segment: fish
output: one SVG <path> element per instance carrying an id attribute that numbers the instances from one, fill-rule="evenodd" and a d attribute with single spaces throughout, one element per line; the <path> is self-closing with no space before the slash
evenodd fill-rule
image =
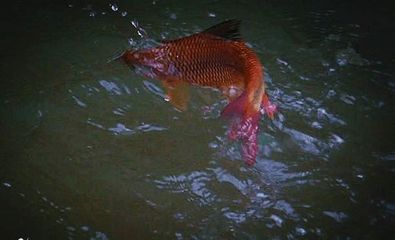
<path id="1" fill-rule="evenodd" d="M 257 136 L 260 121 L 263 112 L 272 120 L 277 109 L 269 99 L 265 86 L 264 77 L 264 69 L 257 54 L 249 47 L 240 34 L 241 21 L 236 19 L 230 19 L 197 33 L 176 39 L 162 41 L 156 46 L 146 48 L 126 50 L 120 57 L 128 66 L 140 69 L 140 73 L 149 78 L 161 80 L 166 91 L 166 99 L 172 103 L 174 107 L 180 110 L 185 110 L 189 99 L 188 86 L 193 85 L 214 88 L 220 90 L 228 102 L 220 115 L 230 121 L 228 136 L 230 140 L 240 140 L 242 144 L 242 156 L 246 165 L 251 166 L 255 164 L 259 148 Z"/>

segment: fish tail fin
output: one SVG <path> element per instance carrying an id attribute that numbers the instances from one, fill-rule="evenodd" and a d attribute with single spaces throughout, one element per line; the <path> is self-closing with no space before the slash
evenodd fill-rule
<path id="1" fill-rule="evenodd" d="M 255 164 L 257 155 L 259 150 L 257 137 L 259 128 L 260 113 L 258 112 L 253 114 L 255 115 L 249 116 L 246 120 L 245 118 L 239 128 L 244 129 L 246 129 L 242 139 L 242 154 L 244 161 L 248 166 L 252 166 Z"/>
<path id="2" fill-rule="evenodd" d="M 258 152 L 258 148 L 257 135 L 259 126 L 258 124 L 261 116 L 260 111 L 253 108 L 253 103 L 248 100 L 248 96 L 246 92 L 245 92 L 237 98 L 226 106 L 222 113 L 222 116 L 230 120 L 231 124 L 229 131 L 228 136 L 231 140 L 242 140 L 242 152 L 244 161 L 247 165 L 252 166 L 256 161 L 256 157 Z"/>

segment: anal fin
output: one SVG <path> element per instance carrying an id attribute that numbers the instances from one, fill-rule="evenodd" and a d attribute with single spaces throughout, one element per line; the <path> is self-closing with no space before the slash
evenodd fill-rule
<path id="1" fill-rule="evenodd" d="M 189 92 L 189 87 L 188 83 L 181 81 L 174 81 L 167 80 L 163 81 L 163 83 L 164 88 L 165 86 L 166 92 L 166 100 L 170 101 L 171 104 L 177 109 L 181 111 L 185 111 L 187 109 L 187 105 L 190 97 Z"/>

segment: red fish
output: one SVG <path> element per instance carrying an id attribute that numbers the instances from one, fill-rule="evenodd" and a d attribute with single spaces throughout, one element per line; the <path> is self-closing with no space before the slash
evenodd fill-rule
<path id="1" fill-rule="evenodd" d="M 261 114 L 261 107 L 272 120 L 276 109 L 275 105 L 271 104 L 266 93 L 263 76 L 263 68 L 259 59 L 252 49 L 246 45 L 239 32 L 240 20 L 228 20 L 195 34 L 182 38 L 161 42 L 158 46 L 133 51 L 128 49 L 121 57 L 127 64 L 145 70 L 143 74 L 148 77 L 161 80 L 167 90 L 167 97 L 173 105 L 181 110 L 185 109 L 188 96 L 185 91 L 188 84 L 217 88 L 228 98 L 229 103 L 222 112 L 222 116 L 226 117 L 231 120 L 231 126 L 228 137 L 233 140 L 240 139 L 242 143 L 242 154 L 246 165 L 254 165 L 258 151 L 257 133 L 258 129 L 258 124 Z"/>

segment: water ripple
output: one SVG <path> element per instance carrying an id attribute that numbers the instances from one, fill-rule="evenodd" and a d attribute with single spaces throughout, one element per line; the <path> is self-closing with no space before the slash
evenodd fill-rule
<path id="1" fill-rule="evenodd" d="M 207 188 L 207 183 L 210 179 L 210 175 L 206 172 L 202 171 L 195 171 L 187 175 L 171 176 L 164 177 L 160 180 L 155 180 L 156 186 L 160 189 L 166 189 L 174 193 L 188 193 L 189 197 L 187 198 L 191 201 L 195 202 L 199 205 L 208 205 L 213 202 L 214 202 L 216 197 L 214 193 Z"/>
<path id="2" fill-rule="evenodd" d="M 284 128 L 284 132 L 290 135 L 292 139 L 296 142 L 303 151 L 314 155 L 318 155 L 322 154 L 320 149 L 322 149 L 326 147 L 325 143 L 322 142 L 316 138 L 296 130 L 287 128 Z"/>
<path id="3" fill-rule="evenodd" d="M 119 86 L 114 82 L 106 80 L 99 80 L 99 83 L 108 93 L 117 95 L 121 95 L 122 93 L 122 92 Z"/>
<path id="4" fill-rule="evenodd" d="M 101 124 L 97 123 L 93 120 L 89 119 L 85 122 L 90 125 L 103 130 L 107 130 L 115 135 L 132 135 L 139 132 L 144 133 L 155 131 L 164 131 L 168 129 L 168 128 L 155 125 L 152 124 L 142 123 L 134 128 L 125 126 L 126 125 L 122 123 L 118 123 L 113 127 L 106 127 Z"/>

